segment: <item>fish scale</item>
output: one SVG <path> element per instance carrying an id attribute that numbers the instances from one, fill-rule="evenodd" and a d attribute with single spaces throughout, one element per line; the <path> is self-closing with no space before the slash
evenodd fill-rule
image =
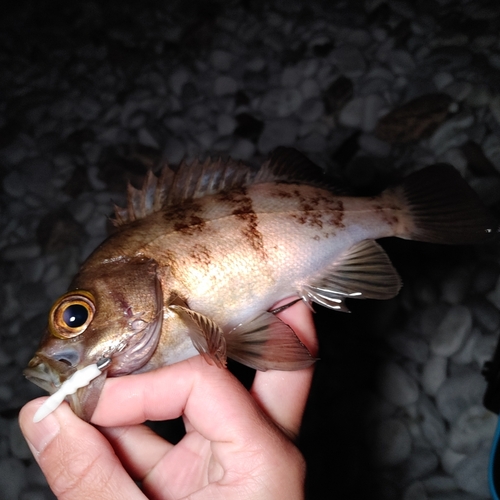
<path id="1" fill-rule="evenodd" d="M 151 370 L 200 354 L 222 369 L 228 356 L 255 369 L 299 370 L 311 365 L 315 360 L 293 331 L 272 313 L 273 304 L 293 296 L 339 311 L 347 311 L 346 299 L 389 299 L 397 294 L 402 284 L 386 253 L 374 240 L 390 236 L 439 243 L 467 244 L 496 241 L 499 225 L 457 171 L 447 165 L 434 165 L 417 172 L 376 196 L 363 198 L 341 195 L 318 176 L 318 168 L 296 150 L 279 147 L 259 170 L 231 160 L 184 163 L 175 172 L 166 166 L 158 177 L 149 172 L 141 189 L 128 187 L 128 207 L 115 209 L 116 231 L 85 261 L 66 294 L 56 301 L 49 314 L 48 325 L 39 348 L 24 374 L 52 394 L 57 392 L 62 383 L 92 364 L 105 362 L 102 373 L 75 393 L 66 396 L 73 410 L 84 419 L 90 420 L 106 378 Z M 67 308 L 78 307 L 78 322 L 65 323 Z"/>

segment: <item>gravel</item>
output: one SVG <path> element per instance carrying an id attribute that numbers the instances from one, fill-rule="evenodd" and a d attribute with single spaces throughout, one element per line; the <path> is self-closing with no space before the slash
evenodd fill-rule
<path id="1" fill-rule="evenodd" d="M 3 499 L 54 499 L 22 438 L 15 419 L 22 404 L 43 393 L 20 374 L 39 340 L 51 302 L 63 292 L 84 258 L 106 237 L 113 202 L 121 204 L 127 179 L 137 182 L 149 166 L 218 153 L 257 163 L 278 145 L 296 146 L 322 167 L 370 195 L 398 176 L 442 160 L 455 166 L 498 216 L 500 209 L 500 37 L 496 28 L 500 7 L 496 1 L 389 2 L 370 0 L 356 2 L 232 0 L 152 3 L 145 7 L 135 2 L 51 2 L 51 6 L 31 0 L 12 4 L 0 17 L 0 316 L 0 485 Z M 319 310 L 316 317 L 320 341 L 320 357 L 299 443 L 308 463 L 307 498 L 369 498 L 417 500 L 477 500 L 489 497 L 486 476 L 488 453 L 497 418 L 481 406 L 486 384 L 480 374 L 483 363 L 493 356 L 500 324 L 500 265 L 497 247 L 458 248 L 389 241 L 384 243 L 406 286 L 393 301 L 353 303 L 351 316 Z"/>

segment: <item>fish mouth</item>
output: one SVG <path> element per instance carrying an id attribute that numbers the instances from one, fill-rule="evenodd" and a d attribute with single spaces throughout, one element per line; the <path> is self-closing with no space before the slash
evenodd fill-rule
<path id="1" fill-rule="evenodd" d="M 24 376 L 30 381 L 44 390 L 51 394 L 57 391 L 63 382 L 71 376 L 76 370 L 60 362 L 54 362 L 58 365 L 57 367 L 53 366 L 54 361 L 45 360 L 36 354 L 30 361 L 27 368 L 23 372 Z"/>

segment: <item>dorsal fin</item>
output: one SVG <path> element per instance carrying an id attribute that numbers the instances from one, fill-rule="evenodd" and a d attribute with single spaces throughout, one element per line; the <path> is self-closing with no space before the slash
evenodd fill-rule
<path id="1" fill-rule="evenodd" d="M 240 161 L 219 159 L 213 160 L 209 158 L 202 162 L 196 160 L 189 164 L 183 160 L 175 172 L 167 164 L 162 168 L 159 178 L 149 170 L 141 189 L 134 188 L 129 182 L 127 190 L 127 208 L 114 207 L 115 217 L 113 221 L 115 226 L 120 226 L 145 217 L 150 214 L 159 211 L 164 207 L 178 204 L 184 201 L 243 187 L 253 184 L 278 181 L 309 183 L 316 183 L 320 178 L 322 172 L 320 168 L 296 150 L 292 148 L 278 147 L 260 169 L 256 169 Z"/>
<path id="2" fill-rule="evenodd" d="M 256 177 L 255 183 L 278 181 L 313 183 L 323 182 L 323 170 L 308 158 L 304 154 L 293 148 L 280 146 L 271 153 L 267 161 L 263 164 Z"/>

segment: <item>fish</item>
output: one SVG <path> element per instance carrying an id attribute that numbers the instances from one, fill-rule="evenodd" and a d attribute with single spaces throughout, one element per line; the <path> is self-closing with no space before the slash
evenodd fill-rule
<path id="1" fill-rule="evenodd" d="M 228 357 L 257 370 L 299 370 L 311 366 L 316 360 L 291 329 L 277 317 L 274 305 L 293 298 L 347 313 L 347 299 L 389 299 L 395 297 L 402 286 L 400 277 L 376 239 L 392 237 L 442 244 L 472 244 L 496 241 L 499 230 L 498 222 L 455 168 L 446 164 L 435 164 L 417 171 L 373 197 L 352 197 L 327 182 L 320 168 L 297 150 L 281 147 L 274 151 L 259 169 L 233 159 L 183 162 L 176 171 L 165 165 L 158 176 L 149 171 L 141 189 L 128 185 L 127 207 L 115 207 L 114 218 L 116 229 L 84 262 L 66 292 L 51 307 L 39 347 L 24 373 L 27 378 L 51 394 L 61 391 L 54 400 L 66 399 L 77 416 L 89 422 L 96 407 L 106 378 L 150 371 L 201 354 L 209 362 L 224 369 Z M 93 364 L 91 381 L 69 383 L 80 371 Z"/>

